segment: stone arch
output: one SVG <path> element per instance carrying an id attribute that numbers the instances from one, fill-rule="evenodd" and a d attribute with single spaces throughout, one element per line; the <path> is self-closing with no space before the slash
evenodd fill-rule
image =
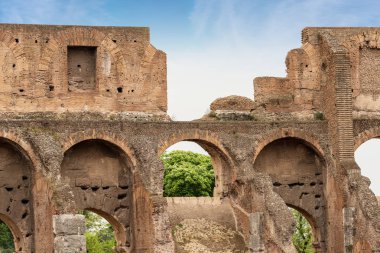
<path id="1" fill-rule="evenodd" d="M 8 131 L 3 129 L 4 130 L 0 130 L 0 139 L 4 139 L 8 141 L 14 145 L 17 149 L 19 151 L 31 161 L 31 167 L 33 170 L 40 171 L 42 170 L 42 164 L 40 159 L 34 151 L 34 150 L 30 143 L 23 138 L 18 134 L 17 133 L 12 131 Z"/>
<path id="2" fill-rule="evenodd" d="M 189 141 L 194 142 L 201 146 L 204 150 L 208 152 L 211 157 L 214 170 L 215 174 L 215 181 L 214 196 L 220 195 L 224 192 L 228 192 L 228 187 L 236 178 L 236 168 L 233 161 L 231 157 L 227 151 L 219 137 L 208 131 L 193 130 L 193 131 L 182 132 L 171 135 L 169 138 L 163 141 L 159 144 L 157 152 L 159 156 L 168 148 L 172 145 L 179 142 L 184 141 Z"/>
<path id="3" fill-rule="evenodd" d="M 12 234 L 15 248 L 16 251 L 22 251 L 24 243 L 24 238 L 23 234 L 14 221 L 6 215 L 1 213 L 0 214 L 0 221 L 4 222 L 8 227 L 10 230 Z"/>
<path id="4" fill-rule="evenodd" d="M 33 186 L 29 188 L 31 195 L 31 201 L 29 202 L 31 206 L 31 211 L 30 215 L 32 218 L 31 227 L 38 225 L 40 229 L 34 229 L 34 234 L 33 239 L 29 233 L 22 233 L 28 239 L 24 239 L 24 246 L 28 241 L 32 240 L 41 242 L 41 244 L 35 244 L 35 253 L 44 250 L 51 251 L 53 246 L 48 243 L 52 238 L 52 221 L 51 217 L 49 187 L 47 181 L 44 177 L 44 166 L 39 155 L 36 154 L 35 149 L 30 142 L 24 139 L 19 133 L 5 129 L 0 129 L 0 140 L 3 140 L 11 145 L 26 159 L 29 166 L 31 175 L 30 182 Z M 48 232 L 51 231 L 51 234 Z"/>
<path id="5" fill-rule="evenodd" d="M 70 135 L 67 141 L 61 141 L 61 146 L 64 153 L 69 149 L 75 145 L 81 142 L 88 140 L 101 140 L 113 144 L 119 148 L 124 152 L 130 163 L 131 167 L 131 172 L 135 172 L 137 165 L 137 156 L 136 156 L 133 148 L 128 144 L 126 140 L 117 136 L 113 134 L 109 134 L 102 131 L 98 131 L 94 129 L 90 129 L 88 130 L 74 133 Z"/>
<path id="6" fill-rule="evenodd" d="M 257 157 L 265 146 L 274 141 L 278 139 L 290 137 L 300 140 L 306 145 L 313 149 L 322 159 L 325 163 L 326 161 L 325 152 L 320 143 L 319 138 L 312 134 L 307 132 L 296 129 L 290 128 L 284 128 L 271 131 L 259 137 L 256 142 L 254 146 L 253 156 L 253 164 Z"/>
<path id="7" fill-rule="evenodd" d="M 321 228 L 319 227 L 317 222 L 313 216 L 309 212 L 304 209 L 299 207 L 300 206 L 296 206 L 289 204 L 286 203 L 287 206 L 293 209 L 294 209 L 303 215 L 310 225 L 312 229 L 312 231 L 314 242 L 319 242 L 321 239 Z"/>
<path id="8" fill-rule="evenodd" d="M 4 221 L 10 228 L 14 237 L 15 248 L 19 251 L 34 251 L 34 240 L 39 237 L 38 232 L 34 230 L 36 215 L 35 194 L 39 194 L 35 186 L 36 175 L 37 173 L 34 162 L 31 157 L 23 147 L 30 148 L 28 144 L 22 140 L 19 136 L 14 133 L 8 132 L 2 132 L 0 135 L 0 167 L 4 168 L 0 170 L 0 219 Z"/>
<path id="9" fill-rule="evenodd" d="M 95 213 L 99 215 L 108 221 L 111 225 L 114 230 L 114 234 L 116 242 L 117 242 L 117 246 L 121 246 L 122 247 L 126 245 L 122 245 L 124 241 L 125 242 L 127 241 L 131 238 L 127 238 L 127 232 L 125 227 L 121 223 L 115 216 L 108 213 L 100 209 L 90 208 L 88 208 L 84 209 Z"/>
<path id="10" fill-rule="evenodd" d="M 368 129 L 358 134 L 354 139 L 354 150 L 355 150 L 361 146 L 362 144 L 371 139 L 380 137 L 380 128 L 370 128 L 372 129 Z"/>
<path id="11" fill-rule="evenodd" d="M 302 213 L 312 225 L 314 232 L 314 248 L 323 250 L 325 246 L 323 243 L 326 240 L 324 231 L 326 226 L 326 200 L 324 191 L 325 187 L 326 173 L 327 173 L 326 164 L 321 148 L 313 145 L 318 144 L 317 139 L 308 137 L 308 140 L 313 140 L 313 144 L 301 137 L 300 134 L 291 133 L 287 130 L 283 132 L 275 134 L 263 142 L 265 145 L 259 146 L 259 152 L 255 154 L 253 169 L 261 173 L 267 173 L 271 177 L 273 185 L 273 190 L 283 199 L 286 204 Z M 280 134 L 281 138 L 277 138 Z M 292 135 L 297 137 L 291 137 Z"/>
<path id="12" fill-rule="evenodd" d="M 136 182 L 136 174 L 133 170 L 133 164 L 125 151 L 119 146 L 112 142 L 105 140 L 108 139 L 105 135 L 101 136 L 97 135 L 98 138 L 82 135 L 76 135 L 76 139 L 73 135 L 65 145 L 73 144 L 65 152 L 61 167 L 61 176 L 63 181 L 67 181 L 74 195 L 74 200 L 77 210 L 89 210 L 99 214 L 105 218 L 112 224 L 115 229 L 115 235 L 118 247 L 133 247 L 133 233 L 132 229 L 135 224 L 134 216 L 135 208 L 134 198 Z"/>

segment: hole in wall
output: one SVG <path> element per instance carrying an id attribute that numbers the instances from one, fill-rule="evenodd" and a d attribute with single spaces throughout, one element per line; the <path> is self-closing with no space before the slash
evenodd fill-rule
<path id="1" fill-rule="evenodd" d="M 6 191 L 10 192 L 13 191 L 13 187 L 5 187 Z"/>
<path id="2" fill-rule="evenodd" d="M 24 91 L 24 89 L 19 89 L 19 92 L 23 93 Z"/>
<path id="3" fill-rule="evenodd" d="M 15 40 L 16 43 L 19 43 L 19 39 L 17 37 Z"/>
<path id="4" fill-rule="evenodd" d="M 118 198 L 117 196 L 118 199 L 123 199 L 127 197 L 127 193 L 121 193 L 123 194 L 118 194 Z"/>
<path id="5" fill-rule="evenodd" d="M 92 189 L 91 190 L 94 192 L 95 192 L 101 187 L 95 186 L 90 188 Z"/>
<path id="6" fill-rule="evenodd" d="M 122 93 L 123 92 L 123 88 L 122 87 L 118 87 L 117 90 L 118 93 Z"/>
<path id="7" fill-rule="evenodd" d="M 115 43 L 117 43 L 117 41 L 115 39 L 111 40 Z"/>
<path id="8" fill-rule="evenodd" d="M 24 219 L 28 216 L 28 212 L 26 210 L 22 215 L 22 219 Z"/>
<path id="9" fill-rule="evenodd" d="M 21 200 L 22 204 L 28 204 L 29 202 L 29 200 L 27 199 L 23 199 Z"/>
<path id="10" fill-rule="evenodd" d="M 15 68 L 16 66 L 16 64 L 12 64 L 12 67 Z"/>
<path id="11" fill-rule="evenodd" d="M 49 85 L 49 91 L 54 91 L 54 85 Z"/>

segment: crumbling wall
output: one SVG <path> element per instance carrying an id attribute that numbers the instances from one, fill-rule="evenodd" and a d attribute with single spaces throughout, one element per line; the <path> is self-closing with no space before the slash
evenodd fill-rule
<path id="1" fill-rule="evenodd" d="M 77 210 L 91 210 L 101 215 L 110 222 L 116 230 L 115 234 L 118 246 L 129 248 L 133 246 L 131 231 L 132 215 L 133 208 L 132 201 L 132 194 L 133 188 L 131 174 L 126 162 L 119 151 L 114 147 L 98 141 L 86 141 L 76 145 L 67 151 L 66 151 L 61 170 L 63 181 L 68 181 L 73 192 Z"/>
<path id="2" fill-rule="evenodd" d="M 24 155 L 11 144 L 0 138 L 0 219 L 4 221 L 10 228 L 13 233 L 16 251 L 30 252 L 34 250 L 33 206 L 32 191 L 32 170 L 30 163 Z"/>
<path id="3" fill-rule="evenodd" d="M 324 180 L 325 168 L 321 159 L 314 150 L 298 140 L 289 138 L 284 138 L 273 142 L 269 144 L 263 149 L 255 160 L 254 167 L 256 171 L 269 174 L 272 180 L 273 188 L 276 193 L 278 193 L 288 206 L 294 208 L 299 211 L 306 217 L 313 228 L 314 243 L 316 247 L 324 249 L 325 236 L 326 234 L 324 230 L 326 217 L 326 212 L 325 208 L 326 204 L 324 193 Z"/>
<path id="4" fill-rule="evenodd" d="M 315 252 L 379 252 L 379 205 L 354 160 L 354 150 L 365 140 L 380 136 L 380 119 L 377 112 L 379 28 L 305 28 L 302 34 L 302 47 L 289 52 L 286 61 L 288 75 L 284 78 L 263 77 L 255 79 L 255 100 L 238 96 L 230 96 L 213 101 L 208 116 L 193 122 L 169 122 L 166 116 L 166 55 L 149 44 L 149 33 L 146 28 L 1 25 L 0 40 L 0 115 L 0 177 L 0 218 L 8 224 L 16 236 L 16 246 L 25 252 L 84 251 L 83 220 L 76 216 L 77 210 L 90 209 L 106 218 L 115 228 L 118 252 L 170 253 L 176 252 L 295 252 L 291 239 L 295 223 L 287 206 L 299 209 L 312 224 L 316 238 Z M 172 199 L 163 197 L 163 181 L 164 169 L 159 157 L 171 145 L 182 140 L 195 141 L 211 155 L 216 176 L 216 185 L 213 198 Z"/>
<path id="5" fill-rule="evenodd" d="M 0 57 L 3 61 L 0 65 L 0 91 L 1 111 L 26 112 L 46 112 L 87 111 L 107 113 L 129 111 L 161 114 L 165 114 L 167 109 L 166 88 L 166 54 L 154 48 L 149 42 L 149 28 L 119 27 L 114 27 L 110 29 L 103 27 L 56 26 L 24 25 L 2 25 L 0 36 Z"/>

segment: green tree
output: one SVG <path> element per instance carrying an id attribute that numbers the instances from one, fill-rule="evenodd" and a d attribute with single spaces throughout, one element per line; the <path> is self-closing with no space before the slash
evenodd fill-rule
<path id="1" fill-rule="evenodd" d="M 292 211 L 293 216 L 296 221 L 296 225 L 294 233 L 292 237 L 292 241 L 294 245 L 299 253 L 314 253 L 314 250 L 312 244 L 313 242 L 312 229 L 309 223 L 306 219 L 301 213 L 296 210 L 292 209 L 291 211 Z"/>
<path id="2" fill-rule="evenodd" d="M 164 196 L 174 197 L 179 196 L 212 196 L 215 183 L 215 178 L 210 156 L 208 156 L 188 151 L 181 151 L 177 150 L 172 152 L 164 153 L 161 157 L 165 169 L 164 176 Z"/>
<path id="3" fill-rule="evenodd" d="M 89 253 L 114 253 L 114 247 L 116 246 L 116 242 L 114 236 L 114 232 L 112 226 L 105 219 L 93 212 L 85 210 L 82 214 L 85 216 L 86 220 L 86 234 L 85 232 L 87 251 Z"/>
<path id="4" fill-rule="evenodd" d="M 13 236 L 9 228 L 5 223 L 0 220 L 0 253 L 3 253 L 14 252 L 15 248 L 14 245 Z"/>

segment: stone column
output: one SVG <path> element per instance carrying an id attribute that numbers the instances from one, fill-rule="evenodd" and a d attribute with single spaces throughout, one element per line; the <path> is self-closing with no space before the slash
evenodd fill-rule
<path id="1" fill-rule="evenodd" d="M 344 237 L 345 253 L 352 253 L 354 245 L 353 246 L 354 232 L 355 212 L 355 208 L 351 207 L 347 207 L 343 208 L 344 230 Z"/>
<path id="2" fill-rule="evenodd" d="M 54 253 L 86 253 L 86 241 L 84 233 L 86 228 L 85 225 L 85 218 L 83 215 L 73 214 L 63 214 L 59 215 L 53 215 L 53 229 L 55 238 L 54 239 Z"/>
<path id="3" fill-rule="evenodd" d="M 263 213 L 259 212 L 255 212 L 257 213 L 250 213 L 249 215 L 250 227 L 250 231 L 249 248 L 252 252 L 256 253 L 257 252 L 263 252 L 265 251 L 265 247 L 262 241 L 262 237 L 261 236 L 263 233 L 262 223 L 263 217 Z"/>

